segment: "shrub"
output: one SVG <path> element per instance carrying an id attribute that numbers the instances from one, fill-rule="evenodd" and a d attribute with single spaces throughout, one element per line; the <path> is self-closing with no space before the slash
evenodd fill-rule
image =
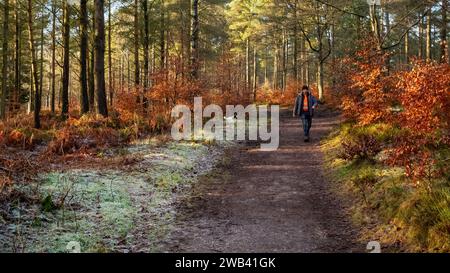
<path id="1" fill-rule="evenodd" d="M 339 157 L 345 160 L 355 160 L 353 159 L 362 160 L 373 160 L 376 155 L 382 150 L 382 146 L 379 142 L 374 136 L 366 134 L 361 135 L 357 136 L 353 139 L 348 139 L 343 141 L 342 146 L 342 150 Z"/>
<path id="2" fill-rule="evenodd" d="M 367 125 L 376 123 L 388 119 L 390 112 L 390 108 L 394 103 L 396 98 L 393 92 L 393 77 L 388 74 L 386 70 L 386 61 L 387 55 L 378 51 L 374 46 L 374 42 L 369 40 L 364 42 L 364 48 L 357 52 L 355 56 L 349 57 L 342 59 L 339 65 L 341 69 L 338 73 L 339 84 L 337 86 L 337 90 L 344 90 L 341 104 L 344 116 L 349 119 L 357 122 L 362 125 Z"/>

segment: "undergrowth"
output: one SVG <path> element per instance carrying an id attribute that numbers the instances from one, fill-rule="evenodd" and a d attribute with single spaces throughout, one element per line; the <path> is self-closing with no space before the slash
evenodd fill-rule
<path id="1" fill-rule="evenodd" d="M 447 173 L 439 177 L 424 178 L 419 181 L 414 181 L 406 175 L 405 168 L 400 166 L 395 167 L 386 163 L 387 154 L 394 144 L 395 138 L 403 131 L 392 126 L 381 123 L 364 126 L 357 126 L 352 123 L 344 123 L 324 141 L 322 148 L 326 155 L 326 167 L 331 170 L 330 176 L 338 183 L 338 188 L 342 190 L 353 200 L 351 210 L 354 222 L 366 231 L 361 236 L 363 240 L 379 240 L 389 251 L 428 252 L 450 252 L 450 184 Z M 370 138 L 372 144 L 376 142 L 376 149 L 368 149 L 366 143 L 360 142 Z M 446 158 L 447 149 L 443 148 L 435 153 L 442 154 L 441 158 Z M 371 151 L 359 156 L 364 149 Z M 446 164 L 443 160 L 435 164 Z"/>

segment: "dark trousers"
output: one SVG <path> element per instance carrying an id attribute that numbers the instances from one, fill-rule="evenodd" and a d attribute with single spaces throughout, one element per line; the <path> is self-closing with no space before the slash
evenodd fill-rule
<path id="1" fill-rule="evenodd" d="M 312 116 L 309 114 L 305 113 L 301 115 L 301 117 L 303 125 L 304 135 L 305 137 L 309 137 L 310 130 L 312 125 Z"/>

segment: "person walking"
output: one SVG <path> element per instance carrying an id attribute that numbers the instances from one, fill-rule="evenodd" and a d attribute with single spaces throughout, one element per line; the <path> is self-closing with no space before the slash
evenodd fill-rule
<path id="1" fill-rule="evenodd" d="M 308 86 L 305 85 L 299 93 L 296 99 L 295 104 L 293 111 L 293 117 L 300 117 L 302 121 L 303 125 L 304 135 L 304 141 L 309 143 L 310 139 L 310 131 L 312 124 L 312 119 L 314 114 L 314 110 L 317 108 L 318 102 L 316 98 L 312 94 Z"/>

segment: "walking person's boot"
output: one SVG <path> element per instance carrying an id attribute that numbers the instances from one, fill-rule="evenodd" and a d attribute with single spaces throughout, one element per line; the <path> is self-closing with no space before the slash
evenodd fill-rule
<path id="1" fill-rule="evenodd" d="M 309 135 L 304 137 L 304 142 L 310 142 L 310 138 Z"/>

